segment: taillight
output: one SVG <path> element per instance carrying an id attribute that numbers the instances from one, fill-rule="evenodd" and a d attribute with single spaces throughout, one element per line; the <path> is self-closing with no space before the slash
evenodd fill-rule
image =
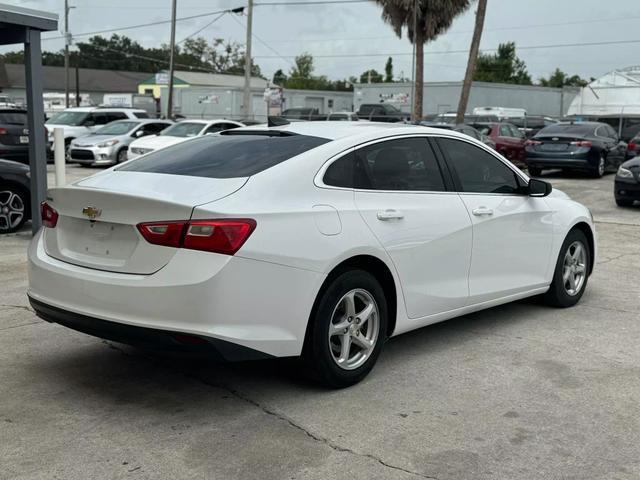
<path id="1" fill-rule="evenodd" d="M 137 225 L 138 229 L 147 242 L 153 244 L 178 248 L 182 245 L 183 234 L 187 224 L 187 221 L 172 221 L 168 222 L 162 222 L 142 223 Z"/>
<path id="2" fill-rule="evenodd" d="M 628 151 L 634 151 L 638 149 L 638 144 L 634 143 L 635 142 L 630 142 L 627 147 Z"/>
<path id="3" fill-rule="evenodd" d="M 142 223 L 137 225 L 138 230 L 149 243 L 177 248 L 184 248 L 231 255 L 235 254 L 245 242 L 256 227 L 256 222 L 252 219 L 217 219 L 215 220 L 203 220 L 160 222 Z"/>
<path id="4" fill-rule="evenodd" d="M 573 146 L 584 147 L 590 147 L 592 146 L 592 142 L 590 141 L 573 141 L 569 144 Z"/>
<path id="5" fill-rule="evenodd" d="M 4 128 L 0 128 L 0 135 L 4 135 L 8 134 L 8 133 L 7 129 Z"/>
<path id="6" fill-rule="evenodd" d="M 525 146 L 530 146 L 543 144 L 542 143 L 541 141 L 533 140 L 530 139 L 525 141 Z"/>
<path id="7" fill-rule="evenodd" d="M 59 215 L 57 211 L 46 202 L 41 202 L 41 215 L 42 225 L 49 228 L 54 228 L 56 227 Z"/>

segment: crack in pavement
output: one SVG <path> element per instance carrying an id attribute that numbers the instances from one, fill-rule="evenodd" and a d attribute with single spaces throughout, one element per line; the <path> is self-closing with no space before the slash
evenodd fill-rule
<path id="1" fill-rule="evenodd" d="M 209 381 L 190 373 L 180 370 L 153 357 L 132 355 L 108 341 L 104 340 L 102 342 L 112 349 L 126 356 L 133 358 L 143 358 L 148 361 L 159 363 L 173 371 L 210 387 L 218 388 L 227 392 L 237 399 L 242 401 L 257 408 L 266 414 L 286 423 L 291 427 L 300 431 L 313 440 L 322 443 L 335 451 L 345 453 L 372 460 L 385 467 L 411 475 L 429 480 L 438 480 L 437 477 L 430 476 L 422 473 L 413 471 L 387 462 L 378 456 L 368 453 L 358 452 L 352 449 L 340 445 L 325 437 L 311 431 L 306 428 L 287 416 L 265 405 L 243 393 L 225 384 Z"/>
<path id="2" fill-rule="evenodd" d="M 26 306 L 9 304 L 0 304 L 0 307 L 5 307 L 9 308 L 22 309 L 30 312 L 35 313 L 30 307 Z"/>
<path id="3" fill-rule="evenodd" d="M 604 260 L 597 260 L 595 266 L 593 267 L 596 267 L 600 265 L 606 264 L 624 257 L 629 256 L 637 256 L 637 254 L 633 253 L 624 253 L 606 259 Z"/>

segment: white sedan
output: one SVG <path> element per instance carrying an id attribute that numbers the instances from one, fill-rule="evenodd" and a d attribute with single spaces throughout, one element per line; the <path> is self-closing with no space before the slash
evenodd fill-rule
<path id="1" fill-rule="evenodd" d="M 593 220 L 589 210 L 541 180 L 531 179 L 494 151 L 470 137 L 450 131 L 405 125 L 350 122 L 299 122 L 277 127 L 247 127 L 193 139 L 110 169 L 66 187 L 50 189 L 42 211 L 44 225 L 29 247 L 29 299 L 39 317 L 100 337 L 136 345 L 210 350 L 226 361 L 301 355 L 303 368 L 326 385 L 343 388 L 364 378 L 373 367 L 387 338 L 440 321 L 538 294 L 549 304 L 565 308 L 576 304 L 584 293 L 594 262 L 596 246 Z"/>
<path id="2" fill-rule="evenodd" d="M 231 120 L 183 120 L 162 131 L 159 135 L 149 136 L 133 141 L 130 145 L 127 154 L 129 160 L 161 148 L 176 144 L 194 137 L 215 133 L 244 126 L 242 123 Z"/>

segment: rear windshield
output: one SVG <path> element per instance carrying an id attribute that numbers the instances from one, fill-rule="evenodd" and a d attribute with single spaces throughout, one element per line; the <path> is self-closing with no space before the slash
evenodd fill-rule
<path id="1" fill-rule="evenodd" d="M 148 114 L 149 113 L 143 112 L 135 112 L 133 113 L 135 117 L 141 119 L 145 119 L 150 118 Z"/>
<path id="2" fill-rule="evenodd" d="M 213 178 L 233 178 L 250 176 L 330 141 L 324 138 L 301 135 L 273 136 L 241 132 L 237 135 L 208 135 L 155 151 L 122 166 L 117 170 L 156 173 Z"/>
<path id="3" fill-rule="evenodd" d="M 544 128 L 539 132 L 538 132 L 537 136 L 541 136 L 547 134 L 590 134 L 594 132 L 595 126 L 592 124 L 555 124 Z"/>
<path id="4" fill-rule="evenodd" d="M 27 114 L 24 112 L 4 112 L 0 111 L 0 124 L 23 125 L 27 125 Z"/>

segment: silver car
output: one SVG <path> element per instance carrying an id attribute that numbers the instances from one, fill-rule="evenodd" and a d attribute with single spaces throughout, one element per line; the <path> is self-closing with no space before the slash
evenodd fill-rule
<path id="1" fill-rule="evenodd" d="M 150 135 L 156 135 L 173 123 L 167 120 L 143 119 L 130 119 L 112 122 L 97 130 L 92 134 L 75 139 L 71 142 L 68 154 L 68 161 L 90 166 L 96 165 L 111 165 L 127 161 L 127 151 L 130 143 L 139 138 Z"/>

